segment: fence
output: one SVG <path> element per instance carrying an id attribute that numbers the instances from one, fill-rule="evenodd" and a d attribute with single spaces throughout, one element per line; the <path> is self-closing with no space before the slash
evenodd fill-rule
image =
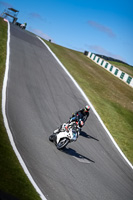
<path id="1" fill-rule="evenodd" d="M 108 62 L 101 58 L 97 56 L 93 53 L 89 52 L 85 52 L 85 55 L 88 57 L 97 64 L 104 68 L 115 76 L 122 80 L 123 81 L 130 86 L 133 87 L 133 78 L 129 75 L 126 73 L 122 71 L 118 68 L 112 65 Z"/>

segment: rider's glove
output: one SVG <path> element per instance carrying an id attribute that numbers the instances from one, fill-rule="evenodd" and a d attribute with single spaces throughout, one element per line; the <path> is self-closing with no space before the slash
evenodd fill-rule
<path id="1" fill-rule="evenodd" d="M 69 121 L 69 123 L 72 122 L 72 118 L 70 118 Z"/>

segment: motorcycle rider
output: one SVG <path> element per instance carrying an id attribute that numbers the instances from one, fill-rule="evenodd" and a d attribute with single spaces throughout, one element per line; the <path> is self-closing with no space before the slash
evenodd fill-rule
<path id="1" fill-rule="evenodd" d="M 62 124 L 56 131 L 56 133 L 59 133 L 60 131 L 64 131 L 64 128 L 65 128 L 65 131 L 68 132 L 69 132 L 69 124 L 74 121 L 76 122 L 76 126 L 80 128 L 77 129 L 77 138 L 81 132 L 82 127 L 85 125 L 85 122 L 89 116 L 90 106 L 86 105 L 85 108 L 81 109 L 77 111 L 73 114 L 72 115 L 72 116 L 67 123 L 65 127 L 63 127 L 62 128 Z M 76 137 L 75 141 L 77 139 Z"/>
<path id="2" fill-rule="evenodd" d="M 27 23 L 23 23 L 25 24 L 21 24 L 20 26 L 22 29 L 26 29 Z"/>
<path id="3" fill-rule="evenodd" d="M 69 121 L 69 123 L 73 121 L 78 122 L 79 128 L 80 126 L 79 133 L 81 132 L 81 128 L 84 126 L 85 122 L 89 116 L 90 106 L 86 105 L 85 108 L 81 109 L 80 110 L 75 112 L 72 116 Z"/>

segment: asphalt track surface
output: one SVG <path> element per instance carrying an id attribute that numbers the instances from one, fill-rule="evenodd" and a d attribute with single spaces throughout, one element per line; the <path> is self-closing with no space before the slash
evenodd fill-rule
<path id="1" fill-rule="evenodd" d="M 10 40 L 10 59 L 7 89 L 6 113 L 16 146 L 33 178 L 36 183 L 44 195 L 49 200 L 133 200 L 133 175 L 131 167 L 127 164 L 114 145 L 96 117 L 92 110 L 81 135 L 76 142 L 70 143 L 64 151 L 57 150 L 54 144 L 49 141 L 49 135 L 61 124 L 67 121 L 73 112 L 86 105 L 86 101 L 72 81 L 40 40 L 33 35 L 11 24 L 10 31 L 11 35 Z"/>

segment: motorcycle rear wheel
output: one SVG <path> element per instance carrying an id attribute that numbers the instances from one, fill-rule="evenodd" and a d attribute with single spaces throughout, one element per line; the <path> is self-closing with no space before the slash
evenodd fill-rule
<path id="1" fill-rule="evenodd" d="M 71 141 L 67 138 L 64 138 L 60 139 L 60 140 L 56 146 L 58 150 L 63 149 L 65 146 L 66 148 L 66 145 Z"/>
<path id="2" fill-rule="evenodd" d="M 49 136 L 49 141 L 54 142 L 56 140 L 56 136 L 57 135 L 53 134 Z"/>

